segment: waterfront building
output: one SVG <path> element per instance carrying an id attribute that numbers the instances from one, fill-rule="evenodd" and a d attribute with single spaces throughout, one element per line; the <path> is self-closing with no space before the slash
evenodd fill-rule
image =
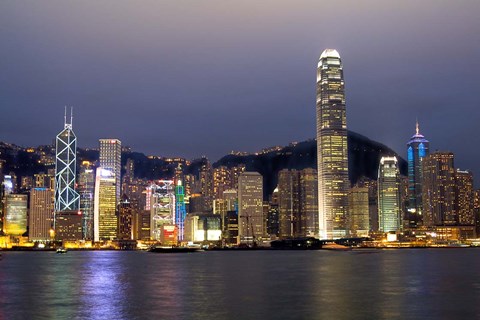
<path id="1" fill-rule="evenodd" d="M 83 239 L 82 219 L 82 215 L 81 211 L 77 210 L 64 210 L 66 211 L 55 212 L 55 240 L 64 241 L 75 241 Z"/>
<path id="2" fill-rule="evenodd" d="M 208 213 L 200 213 L 196 214 L 188 214 L 185 221 L 185 241 L 199 242 L 208 241 L 221 241 L 222 237 L 221 222 L 221 218 L 219 215 Z"/>
<path id="3" fill-rule="evenodd" d="M 54 211 L 54 193 L 53 189 L 38 187 L 30 189 L 29 224 L 29 239 L 32 241 L 46 241 L 51 240 L 51 230 L 53 229 Z"/>
<path id="4" fill-rule="evenodd" d="M 464 171 L 457 169 L 455 173 L 456 189 L 456 213 L 459 225 L 475 225 L 474 204 L 473 174 L 469 171 Z"/>
<path id="5" fill-rule="evenodd" d="M 175 224 L 178 229 L 178 240 L 183 242 L 184 238 L 184 227 L 186 215 L 186 211 L 184 189 L 182 185 L 182 181 L 178 179 L 175 189 Z"/>
<path id="6" fill-rule="evenodd" d="M 159 180 L 154 184 L 149 187 L 151 190 L 151 196 L 150 237 L 153 240 L 161 241 L 162 238 L 165 238 L 162 233 L 165 230 L 162 225 L 175 225 L 175 211 L 176 207 L 173 180 Z"/>
<path id="7" fill-rule="evenodd" d="M 361 177 L 354 186 L 361 188 L 364 187 L 368 188 L 368 195 L 369 217 L 369 223 L 370 231 L 374 232 L 378 231 L 379 226 L 378 219 L 378 194 L 377 181 L 366 177 Z"/>
<path id="8" fill-rule="evenodd" d="M 263 197 L 263 178 L 258 172 L 244 172 L 239 175 L 238 184 L 238 225 L 240 242 L 249 243 L 254 243 L 259 240 L 264 236 Z"/>
<path id="9" fill-rule="evenodd" d="M 121 200 L 118 206 L 118 218 L 117 235 L 117 239 L 122 240 L 133 240 L 133 223 L 134 209 L 129 199 L 126 195 L 123 195 Z"/>
<path id="10" fill-rule="evenodd" d="M 339 238 L 345 236 L 347 231 L 348 190 L 350 186 L 348 175 L 348 157 L 346 111 L 344 82 L 342 61 L 337 51 L 333 49 L 325 49 L 320 56 L 317 71 L 316 100 L 317 154 L 318 186 L 319 230 L 319 237 L 324 239 Z"/>
<path id="11" fill-rule="evenodd" d="M 117 139 L 99 139 L 99 166 L 106 170 L 111 171 L 115 180 L 115 187 L 116 203 L 118 203 L 120 199 L 121 187 L 121 151 L 122 153 L 121 141 Z"/>
<path id="12" fill-rule="evenodd" d="M 437 151 L 427 156 L 423 161 L 423 192 L 422 196 L 423 210 L 423 223 L 426 227 L 441 225 L 456 225 L 456 207 L 455 203 L 456 197 L 456 187 L 454 163 L 454 156 L 452 152 L 447 152 Z"/>
<path id="13" fill-rule="evenodd" d="M 300 237 L 313 236 L 318 234 L 318 222 L 317 173 L 314 169 L 294 170 L 285 170 L 280 171 L 278 176 L 279 224 L 279 238 Z"/>
<path id="14" fill-rule="evenodd" d="M 350 235 L 354 237 L 363 237 L 368 236 L 370 229 L 369 198 L 369 187 L 361 187 L 356 185 L 350 189 L 349 194 L 349 223 Z"/>
<path id="15" fill-rule="evenodd" d="M 80 210 L 82 213 L 83 223 L 82 221 L 83 234 L 83 238 L 87 240 L 94 240 L 94 204 L 95 182 L 95 172 L 91 163 L 87 161 L 83 161 L 80 167 L 77 190 L 80 196 Z"/>
<path id="16" fill-rule="evenodd" d="M 109 170 L 99 167 L 96 172 L 96 176 L 94 200 L 94 241 L 107 240 L 112 240 L 116 238 L 118 221 L 116 213 L 116 208 L 117 204 L 116 199 L 116 180 L 113 172 Z"/>
<path id="17" fill-rule="evenodd" d="M 5 235 L 17 236 L 22 236 L 27 230 L 27 206 L 28 196 L 24 194 L 6 194 L 4 198 L 4 208 L 3 227 L 3 231 Z"/>
<path id="18" fill-rule="evenodd" d="M 416 123 L 416 131 L 407 144 L 408 178 L 408 197 L 407 218 L 409 227 L 415 227 L 422 222 L 423 211 L 422 192 L 423 177 L 422 170 L 422 162 L 429 153 L 429 142 L 421 133 L 420 135 L 418 120 Z"/>
<path id="19" fill-rule="evenodd" d="M 395 157 L 381 157 L 378 173 L 378 211 L 379 231 L 384 232 L 398 232 L 401 228 L 401 210 L 400 179 L 400 175 L 397 158 Z"/>
<path id="20" fill-rule="evenodd" d="M 76 151 L 77 141 L 72 125 L 73 116 L 71 113 L 70 123 L 67 123 L 67 116 L 65 108 L 64 129 L 56 137 L 56 148 L 55 171 L 55 211 L 77 210 L 79 207 L 79 194 L 75 191 L 76 175 Z"/>

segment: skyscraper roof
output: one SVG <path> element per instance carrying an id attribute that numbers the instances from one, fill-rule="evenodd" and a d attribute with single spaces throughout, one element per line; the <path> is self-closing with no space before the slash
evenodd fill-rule
<path id="1" fill-rule="evenodd" d="M 328 57 L 340 58 L 340 56 L 336 49 L 325 49 L 320 56 L 320 60 L 321 59 Z"/>
<path id="2" fill-rule="evenodd" d="M 407 144 L 408 145 L 412 144 L 413 143 L 426 143 L 430 142 L 421 134 L 420 135 L 419 128 L 419 124 L 417 120 L 416 125 L 416 132 L 411 138 Z"/>

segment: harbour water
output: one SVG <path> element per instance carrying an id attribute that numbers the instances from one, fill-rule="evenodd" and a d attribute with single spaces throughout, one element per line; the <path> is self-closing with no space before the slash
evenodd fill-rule
<path id="1" fill-rule="evenodd" d="M 480 319 L 480 249 L 399 249 L 343 252 L 315 251 L 270 251 L 204 252 L 181 254 L 161 254 L 133 251 L 73 251 L 60 255 L 50 252 L 4 252 L 0 265 L 0 319 L 261 319 Z"/>

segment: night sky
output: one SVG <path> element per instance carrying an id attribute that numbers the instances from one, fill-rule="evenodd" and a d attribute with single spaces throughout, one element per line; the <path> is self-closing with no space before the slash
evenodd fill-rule
<path id="1" fill-rule="evenodd" d="M 347 120 L 349 129 L 388 145 L 406 158 L 406 143 L 414 133 L 415 119 L 419 119 L 422 133 L 430 140 L 432 149 L 454 151 L 456 167 L 473 170 L 479 180 L 480 168 L 480 1 L 383 1 L 192 1 L 0 1 L 0 140 L 26 146 L 49 144 L 63 127 L 64 105 L 74 105 L 74 127 L 80 147 L 97 147 L 99 138 L 117 138 L 136 151 L 162 156 L 180 156 L 191 158 L 206 155 L 214 161 L 232 150 L 253 152 L 269 146 L 282 145 L 315 137 L 315 82 L 318 57 L 325 48 L 336 48 L 343 59 L 347 102 Z"/>

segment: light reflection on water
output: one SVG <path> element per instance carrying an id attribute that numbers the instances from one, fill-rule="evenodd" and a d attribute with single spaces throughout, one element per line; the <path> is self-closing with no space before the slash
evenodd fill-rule
<path id="1" fill-rule="evenodd" d="M 83 252 L 70 252 L 64 255 L 47 252 L 5 252 L 0 265 L 0 319 L 308 319 L 427 319 L 480 318 L 480 307 L 477 302 L 480 297 L 480 249 L 426 250 L 408 250 L 375 251 L 371 254 L 360 254 L 356 252 L 294 252 L 290 251 L 270 252 L 209 252 L 190 254 L 154 254 L 143 252 L 95 251 Z"/>

